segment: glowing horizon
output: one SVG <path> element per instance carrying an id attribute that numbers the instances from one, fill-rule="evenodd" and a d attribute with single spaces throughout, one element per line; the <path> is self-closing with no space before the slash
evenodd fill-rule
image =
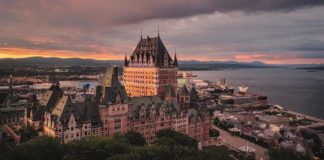
<path id="1" fill-rule="evenodd" d="M 55 53 L 51 53 L 40 51 L 36 51 L 38 52 L 27 50 L 29 51 L 19 49 L 15 49 L 16 53 L 15 54 L 11 54 L 11 52 L 3 52 L 0 47 L 0 59 L 11 58 L 15 59 L 26 58 L 38 57 L 49 58 L 60 58 L 64 59 L 73 58 L 87 59 L 102 60 L 124 60 L 125 56 L 126 55 L 118 55 L 111 53 L 102 53 L 98 54 L 94 53 L 90 53 L 86 55 L 73 52 L 63 51 L 56 51 Z M 286 63 L 288 62 L 284 60 L 267 60 L 248 58 L 246 57 L 250 55 L 235 55 L 235 58 L 231 59 L 221 58 L 210 59 L 209 57 L 199 56 L 199 55 L 195 57 L 192 56 L 188 57 L 178 56 L 178 60 L 181 61 L 200 61 L 204 62 L 211 61 L 217 61 L 224 62 L 228 61 L 247 62 L 254 62 L 256 61 L 261 62 L 267 64 L 324 64 L 324 59 L 312 58 L 314 59 L 308 59 L 308 61 L 304 61 L 306 60 L 301 58 L 295 57 L 296 58 L 291 58 L 290 63 Z M 25 54 L 20 54 L 22 52 Z M 128 53 L 128 59 L 129 57 L 130 53 L 129 55 Z"/>

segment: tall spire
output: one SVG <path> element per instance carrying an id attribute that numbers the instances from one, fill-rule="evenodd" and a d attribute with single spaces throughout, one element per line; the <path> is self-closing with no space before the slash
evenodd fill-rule
<path id="1" fill-rule="evenodd" d="M 125 55 L 124 67 L 125 65 L 127 68 L 128 64 L 127 55 Z"/>
<path id="2" fill-rule="evenodd" d="M 142 39 L 142 27 L 141 29 L 141 41 Z"/>
<path id="3" fill-rule="evenodd" d="M 176 53 L 176 48 L 175 51 L 174 62 L 174 66 L 178 67 L 178 65 Z"/>
<path id="4" fill-rule="evenodd" d="M 199 98 L 198 93 L 193 85 L 192 88 L 190 92 L 190 103 L 198 102 Z"/>
<path id="5" fill-rule="evenodd" d="M 158 28 L 158 37 L 160 37 L 159 32 L 159 25 Z"/>

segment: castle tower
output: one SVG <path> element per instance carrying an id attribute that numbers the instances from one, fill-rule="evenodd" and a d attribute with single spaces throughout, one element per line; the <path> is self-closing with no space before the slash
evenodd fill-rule
<path id="1" fill-rule="evenodd" d="M 141 38 L 132 54 L 129 59 L 125 58 L 124 73 L 124 78 L 125 86 L 128 96 L 132 97 L 143 96 L 163 95 L 165 91 L 166 86 L 171 85 L 175 90 L 177 87 L 177 78 L 178 64 L 176 58 L 172 59 L 158 34 L 158 36 L 153 38 L 148 37 L 146 38 Z"/>

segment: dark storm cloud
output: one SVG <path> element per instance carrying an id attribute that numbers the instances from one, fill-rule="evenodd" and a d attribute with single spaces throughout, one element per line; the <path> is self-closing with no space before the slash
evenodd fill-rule
<path id="1" fill-rule="evenodd" d="M 324 41 L 320 42 L 322 41 L 314 40 L 309 40 L 305 42 L 303 42 L 300 44 L 298 44 L 298 45 L 291 48 L 292 50 L 301 51 L 321 51 L 322 57 L 324 57 Z"/>
<path id="2" fill-rule="evenodd" d="M 159 1 L 145 0 L 128 0 L 112 1 L 99 0 L 95 1 L 85 0 L 61 0 L 49 1 L 37 0 L 33 1 L 25 0 L 4 0 L 0 2 L 0 13 L 2 21 L 5 22 L 9 20 L 18 21 L 28 21 L 36 25 L 71 26 L 79 25 L 79 27 L 107 26 L 134 23 L 157 18 L 167 19 L 170 18 L 178 18 L 192 16 L 199 14 L 205 14 L 212 13 L 216 11 L 221 12 L 227 12 L 240 11 L 248 13 L 275 11 L 291 11 L 300 8 L 320 5 L 324 4 L 324 0 L 198 0 L 184 0 L 180 1 L 168 0 Z"/>

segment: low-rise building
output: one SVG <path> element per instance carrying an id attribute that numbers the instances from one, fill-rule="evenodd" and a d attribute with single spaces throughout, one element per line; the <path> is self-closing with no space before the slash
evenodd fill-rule
<path id="1" fill-rule="evenodd" d="M 274 115 L 261 115 L 259 116 L 258 117 L 259 121 L 266 123 L 269 127 L 271 125 L 269 124 L 274 124 L 278 126 L 283 125 L 287 125 L 289 124 L 289 120 L 288 118 Z"/>

